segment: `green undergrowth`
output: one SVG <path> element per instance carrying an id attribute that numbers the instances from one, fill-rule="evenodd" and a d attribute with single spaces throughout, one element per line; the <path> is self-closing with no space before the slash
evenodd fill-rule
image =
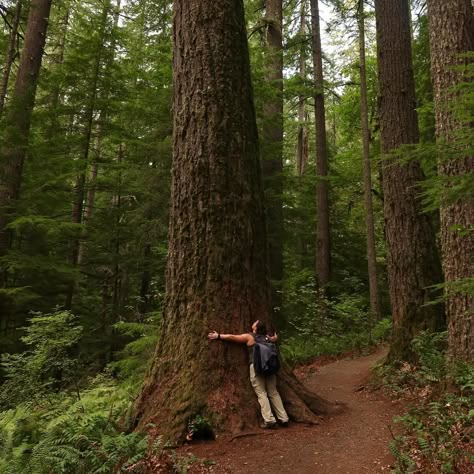
<path id="1" fill-rule="evenodd" d="M 160 437 L 150 437 L 140 433 L 130 432 L 129 417 L 132 402 L 140 386 L 158 338 L 157 315 L 151 315 L 149 319 L 140 323 L 120 323 L 116 329 L 131 339 L 117 359 L 96 376 L 88 376 L 79 356 L 79 350 L 83 329 L 74 315 L 64 311 L 46 315 L 35 314 L 26 330 L 23 341 L 29 350 L 19 355 L 3 355 L 2 368 L 6 381 L 0 388 L 0 473 L 5 474 L 83 474 L 124 472 L 131 473 L 154 472 L 157 466 L 166 466 L 167 472 L 184 473 L 195 459 L 181 457 L 165 446 Z"/>
<path id="2" fill-rule="evenodd" d="M 413 340 L 413 348 L 418 358 L 417 364 L 397 363 L 381 366 L 376 369 L 374 383 L 384 387 L 391 395 L 406 400 L 408 409 L 406 413 L 395 419 L 398 427 L 389 448 L 396 459 L 396 465 L 393 472 L 397 474 L 447 473 L 466 474 L 474 471 L 474 365 L 461 362 L 450 362 L 446 357 L 447 336 L 445 332 L 432 334 L 423 333 Z"/>
<path id="3" fill-rule="evenodd" d="M 391 328 L 391 323 L 389 319 L 384 319 L 376 323 L 370 334 L 367 330 L 363 332 L 357 331 L 339 335 L 317 336 L 291 336 L 281 347 L 282 356 L 291 367 L 307 363 L 322 355 L 339 355 L 349 351 L 354 350 L 361 354 L 367 353 L 371 347 L 386 340 Z"/>
<path id="4" fill-rule="evenodd" d="M 361 354 L 365 352 L 371 347 L 389 338 L 392 322 L 388 319 L 373 321 L 368 312 L 369 303 L 366 296 L 355 294 L 343 294 L 332 300 L 325 299 L 318 292 L 315 282 L 310 279 L 306 284 L 296 285 L 288 292 L 286 312 L 290 314 L 288 327 L 285 331 L 281 331 L 281 353 L 286 362 L 292 367 L 309 362 L 320 355 L 337 355 L 354 350 Z"/>

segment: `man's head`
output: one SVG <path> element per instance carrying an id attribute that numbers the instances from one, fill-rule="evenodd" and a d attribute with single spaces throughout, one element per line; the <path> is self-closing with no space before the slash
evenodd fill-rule
<path id="1" fill-rule="evenodd" d="M 252 325 L 252 331 L 254 334 L 261 335 L 266 335 L 267 333 L 267 331 L 265 323 L 263 321 L 257 320 Z"/>

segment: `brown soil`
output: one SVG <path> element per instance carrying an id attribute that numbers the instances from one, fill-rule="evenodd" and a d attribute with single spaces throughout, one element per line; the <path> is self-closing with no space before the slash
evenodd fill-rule
<path id="1" fill-rule="evenodd" d="M 252 434 L 236 438 L 232 441 L 220 441 L 198 444 L 194 443 L 179 450 L 180 457 L 190 453 L 200 458 L 216 462 L 199 471 L 220 474 L 246 474 L 250 472 L 282 474 L 286 473 L 307 474 L 337 474 L 388 473 L 393 462 L 388 447 L 391 436 L 388 426 L 392 424 L 393 417 L 402 412 L 401 404 L 391 401 L 379 391 L 371 391 L 366 387 L 371 369 L 375 363 L 386 355 L 386 350 L 380 349 L 373 354 L 353 359 L 344 359 L 322 366 L 312 364 L 310 373 L 306 373 L 305 384 L 327 399 L 344 403 L 348 406 L 344 413 L 321 419 L 320 425 L 312 426 L 290 423 L 290 427 L 273 430 L 261 430 Z"/>

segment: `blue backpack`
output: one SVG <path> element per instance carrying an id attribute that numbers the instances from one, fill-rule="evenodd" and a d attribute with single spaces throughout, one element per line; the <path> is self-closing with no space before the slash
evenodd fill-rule
<path id="1" fill-rule="evenodd" d="M 253 347 L 253 364 L 256 373 L 260 375 L 273 375 L 277 373 L 280 368 L 280 361 L 278 355 L 277 349 L 275 344 L 269 340 L 267 336 L 253 334 L 255 340 L 255 344 Z"/>

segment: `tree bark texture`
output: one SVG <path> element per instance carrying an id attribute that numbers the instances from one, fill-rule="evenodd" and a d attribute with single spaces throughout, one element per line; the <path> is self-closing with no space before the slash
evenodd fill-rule
<path id="1" fill-rule="evenodd" d="M 218 2 L 204 2 L 197 0 L 174 0 L 174 137 L 168 258 L 165 303 L 160 339 L 152 366 L 134 406 L 135 420 L 140 430 L 152 421 L 167 438 L 182 439 L 187 430 L 187 423 L 199 414 L 207 418 L 216 433 L 234 433 L 256 425 L 258 418 L 256 398 L 250 385 L 247 348 L 240 344 L 206 340 L 209 329 L 230 333 L 247 333 L 253 320 L 270 318 L 270 301 L 266 251 L 266 232 L 258 141 L 242 0 L 222 0 Z M 299 393 L 304 391 L 297 383 L 291 388 L 285 374 L 280 380 L 291 418 L 315 422 L 315 415 Z M 331 408 L 323 401 L 321 410 Z M 313 395 L 310 400 L 320 400 Z"/>
<path id="2" fill-rule="evenodd" d="M 404 164 L 391 152 L 404 144 L 416 144 L 419 137 L 415 98 L 415 87 L 412 66 L 409 12 L 408 0 L 376 0 L 375 5 L 376 16 L 379 87 L 379 106 L 382 152 L 386 155 L 383 165 L 384 217 L 388 250 L 387 265 L 390 297 L 392 306 L 393 328 L 392 344 L 389 356 L 392 360 L 400 359 L 408 360 L 413 357 L 410 348 L 411 339 L 422 329 L 438 329 L 443 322 L 443 312 L 440 306 L 422 306 L 431 299 L 429 287 L 442 281 L 442 277 L 434 233 L 429 217 L 423 210 L 417 195 L 419 191 L 416 185 L 425 178 L 418 161 L 412 160 Z"/>
<path id="3" fill-rule="evenodd" d="M 282 245 L 283 221 L 282 195 L 283 191 L 282 181 L 283 161 L 283 61 L 282 36 L 283 22 L 282 0 L 266 0 L 265 20 L 266 26 L 266 69 L 265 73 L 266 79 L 272 88 L 272 95 L 270 100 L 265 103 L 264 110 L 265 118 L 263 130 L 264 146 L 262 156 L 262 161 L 268 233 L 269 263 L 270 278 L 272 287 L 271 296 L 271 303 L 274 308 L 281 306 L 280 287 L 283 274 L 283 252 Z"/>
<path id="4" fill-rule="evenodd" d="M 20 188 L 23 166 L 27 148 L 31 117 L 35 99 L 37 82 L 42 60 L 51 5 L 51 0 L 32 0 L 28 17 L 24 44 L 11 100 L 5 118 L 5 133 L 3 142 L 0 149 L 0 257 L 5 255 L 11 245 L 11 233 L 6 228 L 15 209 Z"/>
<path id="5" fill-rule="evenodd" d="M 361 115 L 363 154 L 364 196 L 366 216 L 367 252 L 371 317 L 372 323 L 374 318 L 378 320 L 381 316 L 377 279 L 375 238 L 374 221 L 372 199 L 372 185 L 369 134 L 366 67 L 365 38 L 365 27 L 364 0 L 360 0 L 359 5 L 358 17 L 359 29 L 359 55 L 360 67 Z"/>
<path id="6" fill-rule="evenodd" d="M 316 145 L 316 155 L 317 177 L 316 191 L 317 195 L 317 230 L 316 253 L 316 272 L 319 287 L 324 290 L 330 281 L 331 266 L 330 257 L 329 197 L 327 144 L 324 91 L 324 85 L 320 28 L 319 8 L 319 4 L 318 0 L 311 0 L 312 30 L 312 44 L 314 71 L 315 105 Z"/>
<path id="7" fill-rule="evenodd" d="M 307 123 L 306 100 L 304 95 L 300 95 L 298 106 L 298 135 L 296 159 L 296 167 L 297 175 L 301 177 L 304 174 L 309 157 Z M 306 0 L 302 0 L 300 10 L 300 28 L 301 44 L 300 51 L 299 72 L 302 84 L 306 84 L 306 50 L 305 43 L 303 40 L 306 36 Z"/>
<path id="8" fill-rule="evenodd" d="M 12 23 L 12 27 L 9 40 L 4 69 L 0 86 L 0 118 L 3 113 L 5 100 L 7 93 L 9 80 L 12 66 L 14 61 L 15 55 L 15 47 L 21 15 L 22 5 L 22 0 L 18 0 L 15 9 L 15 11 Z"/>
<path id="9" fill-rule="evenodd" d="M 472 124 L 461 124 L 449 106 L 460 92 L 452 89 L 467 79 L 462 69 L 473 58 L 459 57 L 461 54 L 474 51 L 474 27 L 473 8 L 471 0 L 427 0 L 428 10 L 432 77 L 434 94 L 437 140 L 443 146 L 456 145 L 456 132 Z M 443 256 L 443 269 L 447 286 L 446 295 L 446 312 L 448 320 L 449 352 L 453 358 L 474 360 L 474 297 L 464 292 L 451 289 L 449 285 L 474 276 L 474 200 L 463 197 L 452 203 L 442 203 L 441 212 L 441 244 Z M 453 179 L 474 174 L 474 155 L 468 155 L 450 159 L 441 156 L 438 167 L 440 175 L 448 179 Z"/>

